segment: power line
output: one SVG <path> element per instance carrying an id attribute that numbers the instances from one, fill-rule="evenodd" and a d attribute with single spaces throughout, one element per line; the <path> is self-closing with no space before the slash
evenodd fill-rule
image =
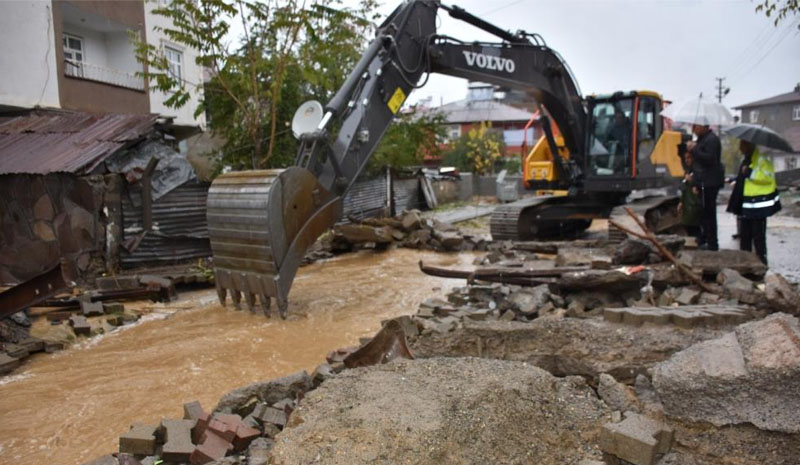
<path id="1" fill-rule="evenodd" d="M 800 18 L 788 25 L 786 29 L 783 32 L 783 34 L 776 43 L 753 64 L 747 71 L 735 77 L 737 83 L 740 81 L 750 73 L 780 45 L 786 37 L 788 37 L 791 32 L 793 32 L 795 27 L 800 23 Z"/>

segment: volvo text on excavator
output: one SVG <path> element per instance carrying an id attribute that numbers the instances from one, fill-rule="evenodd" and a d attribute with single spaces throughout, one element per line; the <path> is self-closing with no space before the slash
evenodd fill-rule
<path id="1" fill-rule="evenodd" d="M 568 195 L 535 196 L 498 207 L 490 219 L 493 239 L 524 239 L 585 229 L 594 218 L 608 217 L 614 207 L 621 206 L 632 191 L 673 185 L 683 174 L 677 150 L 682 134 L 665 129 L 660 116 L 662 98 L 652 91 L 618 92 L 610 95 L 582 97 L 567 64 L 536 34 L 506 31 L 454 6 L 445 6 L 437 0 L 404 1 L 377 29 L 377 34 L 341 88 L 325 106 L 304 105 L 295 119 L 320 113 L 299 137 L 300 142 L 294 165 L 288 169 L 234 172 L 220 175 L 209 189 L 207 217 L 218 293 L 223 305 L 229 293 L 237 307 L 243 298 L 252 311 L 258 299 L 268 313 L 273 297 L 282 317 L 286 315 L 289 291 L 302 257 L 315 240 L 341 218 L 343 200 L 405 100 L 426 73 L 440 73 L 526 92 L 545 109 L 542 125 L 545 134 L 526 157 L 522 168 L 526 188 L 568 191 Z M 436 16 L 440 9 L 501 39 L 494 43 L 466 42 L 436 34 Z M 639 203 L 639 210 L 646 219 L 659 218 L 664 199 Z"/>

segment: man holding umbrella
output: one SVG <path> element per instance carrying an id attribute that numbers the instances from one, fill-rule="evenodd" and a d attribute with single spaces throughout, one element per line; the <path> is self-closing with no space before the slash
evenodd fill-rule
<path id="1" fill-rule="evenodd" d="M 718 241 L 716 207 L 719 190 L 724 183 L 724 168 L 721 158 L 721 144 L 719 139 L 707 124 L 693 124 L 692 131 L 697 136 L 697 140 L 687 144 L 687 150 L 691 153 L 693 160 L 692 168 L 693 172 L 691 181 L 700 188 L 701 206 L 701 237 L 703 244 L 699 247 L 714 251 L 719 250 Z"/>
<path id="2" fill-rule="evenodd" d="M 726 133 L 740 138 L 740 150 L 745 157 L 741 165 L 727 211 L 736 214 L 741 218 L 740 249 L 750 251 L 754 248 L 756 253 L 763 263 L 767 264 L 766 238 L 766 218 L 780 210 L 781 206 L 777 189 L 773 165 L 769 159 L 761 154 L 755 144 L 791 152 L 792 148 L 786 141 L 768 128 L 747 124 L 740 124 L 726 129 Z"/>
<path id="3" fill-rule="evenodd" d="M 698 139 L 686 145 L 693 158 L 692 169 L 693 173 L 691 181 L 701 190 L 700 196 L 701 202 L 701 247 L 710 250 L 718 250 L 718 242 L 716 208 L 717 197 L 720 189 L 724 182 L 724 168 L 721 158 L 721 144 L 718 137 L 710 129 L 711 125 L 717 126 L 733 123 L 733 117 L 728 109 L 717 102 L 704 98 L 701 93 L 698 98 L 685 100 L 673 103 L 662 111 L 661 115 L 677 122 L 692 124 L 692 130 Z"/>

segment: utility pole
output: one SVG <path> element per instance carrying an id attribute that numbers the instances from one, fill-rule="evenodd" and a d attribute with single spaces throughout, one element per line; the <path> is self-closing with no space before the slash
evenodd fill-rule
<path id="1" fill-rule="evenodd" d="M 722 82 L 726 79 L 723 77 L 719 77 L 715 79 L 718 81 L 717 87 L 718 95 L 718 102 L 721 103 L 723 97 L 727 95 L 730 91 L 730 87 L 724 87 Z"/>

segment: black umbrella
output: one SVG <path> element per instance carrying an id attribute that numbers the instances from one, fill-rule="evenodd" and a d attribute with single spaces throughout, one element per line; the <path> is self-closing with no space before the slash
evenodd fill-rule
<path id="1" fill-rule="evenodd" d="M 730 135 L 757 145 L 787 152 L 793 152 L 795 151 L 791 145 L 777 133 L 766 127 L 759 125 L 741 123 L 725 128 L 724 132 Z"/>

